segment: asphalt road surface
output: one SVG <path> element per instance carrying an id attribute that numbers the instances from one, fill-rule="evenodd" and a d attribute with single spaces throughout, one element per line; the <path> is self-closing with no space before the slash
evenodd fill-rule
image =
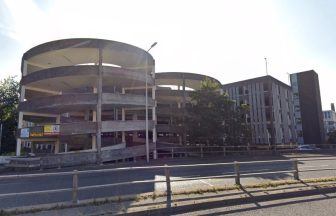
<path id="1" fill-rule="evenodd" d="M 270 201 L 229 206 L 210 209 L 200 211 L 190 212 L 183 214 L 175 214 L 181 216 L 193 215 L 206 216 L 215 216 L 219 215 L 234 216 L 292 216 L 335 216 L 336 197 L 336 193 L 329 193 L 331 194 L 326 194 L 293 198 L 282 199 Z"/>
<path id="2" fill-rule="evenodd" d="M 9 208 L 50 203 L 71 201 L 71 192 L 65 192 L 61 191 L 50 194 L 16 195 L 16 193 L 49 190 L 53 189 L 58 190 L 72 187 L 72 176 L 54 176 L 52 177 L 44 177 L 21 179 L 16 179 L 0 180 L 0 208 L 4 209 Z M 151 170 L 147 169 L 143 170 L 122 171 L 107 173 L 85 174 L 79 175 L 79 187 L 94 185 L 108 184 L 129 181 L 152 180 L 165 180 L 164 169 L 157 169 Z M 118 195 L 136 194 L 148 192 L 164 192 L 166 189 L 165 183 L 143 183 L 97 189 L 83 190 L 79 191 L 79 200 L 97 198 Z M 195 177 L 214 176 L 218 175 L 233 174 L 234 170 L 232 165 L 210 166 L 194 167 L 172 168 L 170 171 L 172 179 L 181 179 Z M 234 178 L 218 179 L 211 179 L 193 180 L 172 182 L 172 190 L 185 190 L 216 186 L 234 185 Z M 279 171 L 292 170 L 292 161 L 281 162 L 262 164 L 242 164 L 240 167 L 241 173 Z M 242 177 L 241 182 L 243 184 L 259 183 L 263 181 L 293 179 L 292 173 L 284 173 L 280 174 L 269 174 L 260 176 Z M 308 161 L 299 161 L 299 170 L 307 169 L 336 168 L 336 159 L 332 160 Z M 336 171 L 316 171 L 314 172 L 304 172 L 300 173 L 300 178 L 308 178 L 336 176 Z M 227 162 L 227 161 L 215 159 L 181 159 L 167 164 L 177 164 L 182 163 L 186 164 L 205 163 L 219 162 L 220 161 Z M 127 164 L 129 165 L 137 166 L 139 164 Z M 13 194 L 10 196 L 4 196 L 4 194 Z M 272 159 L 285 159 L 277 157 Z M 56 172 L 56 169 L 51 172 Z"/>

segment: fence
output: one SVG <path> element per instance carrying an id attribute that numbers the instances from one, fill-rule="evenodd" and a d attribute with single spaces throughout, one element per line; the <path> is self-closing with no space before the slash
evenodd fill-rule
<path id="1" fill-rule="evenodd" d="M 291 153 L 308 152 L 306 151 L 313 152 L 317 152 L 325 150 L 329 150 L 331 149 L 336 150 L 336 144 L 319 144 L 318 148 L 309 150 L 302 150 L 298 149 L 298 144 L 282 144 L 280 145 L 248 145 L 226 146 L 208 146 L 204 145 L 188 146 L 179 146 L 177 145 L 157 147 L 159 157 L 160 156 L 167 156 L 173 158 L 177 156 L 199 156 L 203 158 L 203 156 L 216 154 L 225 156 L 228 155 L 233 155 L 237 154 L 241 155 L 260 154 L 276 154 Z"/>
<path id="2" fill-rule="evenodd" d="M 169 197 L 172 193 L 171 184 L 172 182 L 208 179 L 234 178 L 237 185 L 241 185 L 241 178 L 248 177 L 252 177 L 264 175 L 289 173 L 292 174 L 295 180 L 299 180 L 300 172 L 310 172 L 319 171 L 336 170 L 336 168 L 329 168 L 309 169 L 299 170 L 298 165 L 299 160 L 295 159 L 291 160 L 278 160 L 264 161 L 242 162 L 237 161 L 228 163 L 195 164 L 177 165 L 152 166 L 136 167 L 130 167 L 106 169 L 79 171 L 75 170 L 70 172 L 46 173 L 19 175 L 12 175 L 0 176 L 0 180 L 16 179 L 45 177 L 66 176 L 72 175 L 72 188 L 67 188 L 50 190 L 34 191 L 14 193 L 0 194 L 0 198 L 15 196 L 33 195 L 44 194 L 49 194 L 61 192 L 72 192 L 72 202 L 75 204 L 79 203 L 79 192 L 83 190 L 89 190 L 126 185 L 131 185 L 145 183 L 166 183 L 166 193 Z M 165 180 L 144 180 L 113 183 L 109 184 L 93 185 L 79 187 L 80 175 L 125 171 L 146 170 L 162 170 L 165 176 Z M 192 177 L 178 179 L 171 178 L 170 170 L 173 168 L 182 168 L 205 167 L 212 167 L 215 166 L 230 166 L 234 168 L 234 172 L 223 175 Z M 291 169 L 280 171 L 256 172 L 241 172 L 240 166 L 244 164 L 254 164 L 287 163 L 289 162 L 293 163 Z M 336 157 L 323 157 L 325 158 L 302 159 L 299 161 L 311 161 L 332 160 L 336 160 Z"/>

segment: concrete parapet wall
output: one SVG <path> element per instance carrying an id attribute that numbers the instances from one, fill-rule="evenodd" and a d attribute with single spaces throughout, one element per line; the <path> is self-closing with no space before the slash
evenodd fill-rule
<path id="1" fill-rule="evenodd" d="M 103 121 L 102 124 L 102 132 L 106 132 L 123 131 L 138 131 L 145 130 L 145 120 L 130 120 L 128 121 Z M 149 125 L 149 129 L 153 129 L 154 123 L 153 121 L 148 121 Z"/>
<path id="2" fill-rule="evenodd" d="M 0 156 L 0 164 L 8 164 L 11 157 L 12 159 L 12 156 L 11 156 Z"/>
<path id="3" fill-rule="evenodd" d="M 142 156 L 146 155 L 146 152 L 145 145 L 138 145 L 140 146 L 136 146 L 122 149 L 107 151 L 109 150 L 102 151 L 102 158 L 103 162 L 105 162 L 113 160 L 117 160 L 125 158 L 130 158 L 135 157 Z M 154 146 L 151 143 L 150 148 L 151 149 L 153 149 Z"/>
<path id="4" fill-rule="evenodd" d="M 85 150 L 87 151 L 76 152 L 72 152 L 57 154 L 50 156 L 45 157 L 41 157 L 41 166 L 47 168 L 55 167 L 62 166 L 60 167 L 94 164 L 97 162 L 97 152 L 92 150 Z M 105 162 L 122 159 L 135 157 L 144 156 L 146 153 L 145 149 L 145 145 L 136 146 L 127 148 L 119 149 L 110 149 L 102 148 L 102 161 Z M 150 148 L 152 150 L 154 146 L 151 143 Z"/>
<path id="5" fill-rule="evenodd" d="M 57 154 L 45 157 L 41 157 L 41 166 L 44 167 L 48 168 L 62 166 L 76 166 L 81 165 L 94 164 L 97 160 L 97 153 L 94 151 L 89 151 L 85 152 L 74 152 L 63 154 Z"/>

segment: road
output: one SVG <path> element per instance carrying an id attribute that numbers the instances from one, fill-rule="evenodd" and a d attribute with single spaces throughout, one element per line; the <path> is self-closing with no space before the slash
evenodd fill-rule
<path id="1" fill-rule="evenodd" d="M 190 215 L 209 216 L 225 215 L 228 216 L 270 216 L 268 215 L 277 216 L 333 216 L 335 215 L 336 197 L 336 193 L 329 193 L 331 194 L 326 194 L 293 198 L 282 199 L 263 202 L 243 204 L 241 205 L 236 205 L 221 207 L 198 211 L 185 213 L 186 214 L 177 214 L 175 215 L 184 216 Z"/>
<path id="2" fill-rule="evenodd" d="M 22 179 L 16 179 L 0 180 L 0 208 L 9 208 L 40 204 L 71 201 L 71 192 L 59 192 L 51 194 L 31 195 L 15 195 L 8 197 L 1 196 L 9 193 L 13 194 L 23 192 L 70 188 L 72 187 L 72 176 L 64 176 L 54 177 L 45 177 Z M 79 187 L 92 185 L 107 184 L 129 181 L 150 180 L 165 180 L 163 168 L 153 170 L 144 170 L 122 171 L 107 173 L 85 174 L 79 175 Z M 100 189 L 83 190 L 79 192 L 79 200 L 118 195 L 135 194 L 150 192 L 164 192 L 166 188 L 165 183 L 143 183 L 124 186 L 119 186 Z M 232 174 L 234 170 L 232 166 L 224 165 L 226 166 L 213 166 L 174 168 L 170 170 L 172 179 L 180 179 L 194 177 L 199 177 Z M 217 186 L 234 185 L 234 178 L 228 178 L 226 179 L 207 179 L 172 182 L 172 190 L 186 190 Z M 263 164 L 243 164 L 239 167 L 242 173 L 292 170 L 292 161 L 282 162 Z M 245 177 L 240 180 L 242 184 L 260 183 L 262 181 L 293 179 L 292 173 L 283 173 L 281 174 L 271 174 L 253 177 Z M 307 169 L 336 168 L 335 160 L 322 160 L 320 161 L 305 161 L 299 163 L 299 170 Z M 153 165 L 162 165 L 163 163 L 174 164 L 182 163 L 187 164 L 220 162 L 228 162 L 228 160 L 218 159 L 185 159 L 170 161 L 158 161 Z M 335 176 L 335 171 L 319 171 L 315 172 L 300 173 L 300 178 L 310 178 Z M 286 159 L 286 157 L 267 158 L 270 159 Z M 253 160 L 253 158 L 244 158 L 244 160 Z M 129 164 L 137 167 L 140 164 Z M 104 168 L 109 167 L 112 165 L 104 166 Z"/>

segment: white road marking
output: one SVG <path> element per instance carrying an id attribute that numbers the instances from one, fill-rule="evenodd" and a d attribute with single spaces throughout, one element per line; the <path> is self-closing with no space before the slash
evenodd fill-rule
<path id="1" fill-rule="evenodd" d="M 330 165 L 319 165 L 315 166 L 309 165 L 300 165 L 302 166 L 298 165 L 301 167 L 311 167 L 309 168 L 318 167 L 327 167 Z"/>
<path id="2" fill-rule="evenodd" d="M 212 187 L 213 187 L 215 186 L 203 180 L 199 180 L 199 181 Z"/>

